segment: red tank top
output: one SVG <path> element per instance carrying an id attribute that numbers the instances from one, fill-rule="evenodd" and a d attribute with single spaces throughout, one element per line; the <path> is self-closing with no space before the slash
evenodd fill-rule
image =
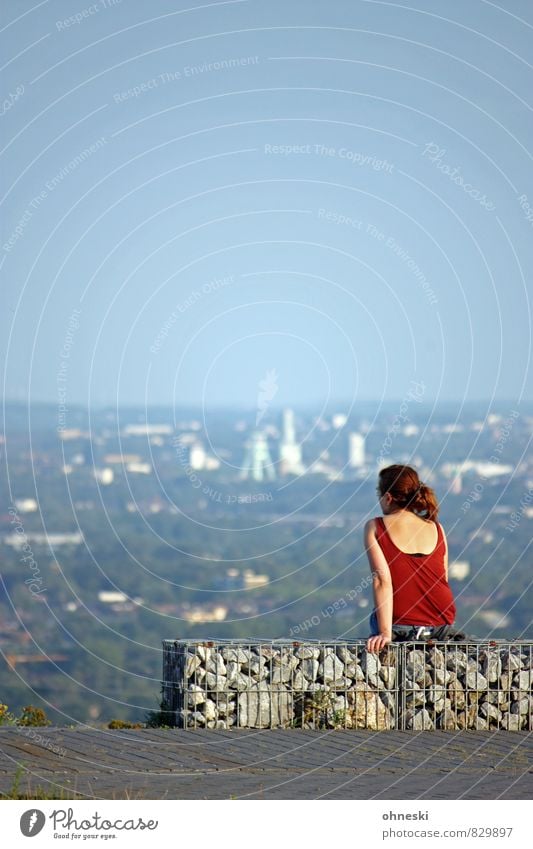
<path id="1" fill-rule="evenodd" d="M 445 576 L 444 559 L 446 549 L 440 526 L 436 524 L 438 537 L 435 549 L 427 555 L 415 555 L 403 552 L 393 543 L 382 518 L 378 517 L 376 521 L 376 536 L 390 569 L 393 588 L 393 624 L 432 625 L 454 624 L 456 610 L 453 595 Z"/>

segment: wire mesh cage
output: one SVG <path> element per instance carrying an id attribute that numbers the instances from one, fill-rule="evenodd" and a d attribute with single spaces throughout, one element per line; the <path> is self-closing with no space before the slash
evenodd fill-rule
<path id="1" fill-rule="evenodd" d="M 533 729 L 533 698 L 532 693 L 533 661 L 533 644 L 524 641 L 508 642 L 476 642 L 465 643 L 444 643 L 410 642 L 402 645 L 402 681 L 400 691 L 400 728 L 406 730 L 465 730 L 509 730 L 516 731 Z"/>
<path id="2" fill-rule="evenodd" d="M 258 641 L 164 641 L 163 705 L 169 724 L 183 728 L 284 728 L 398 730 L 533 730 L 533 644 L 528 642 L 416 642 L 392 643 L 378 654 L 366 651 L 366 641 L 307 641 L 303 643 L 284 640 Z"/>
<path id="3" fill-rule="evenodd" d="M 365 642 L 327 642 L 317 641 L 302 643 L 289 641 L 249 642 L 165 642 L 164 700 L 179 728 L 363 728 L 385 730 L 397 727 L 399 646 L 391 645 L 378 657 L 366 651 Z"/>

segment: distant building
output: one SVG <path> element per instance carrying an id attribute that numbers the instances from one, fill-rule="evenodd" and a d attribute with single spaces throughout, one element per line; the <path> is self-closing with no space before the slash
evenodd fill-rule
<path id="1" fill-rule="evenodd" d="M 228 612 L 228 608 L 222 605 L 208 606 L 199 606 L 186 608 L 181 611 L 182 618 L 189 622 L 194 623 L 220 622 L 225 620 Z"/>
<path id="2" fill-rule="evenodd" d="M 453 477 L 457 475 L 463 475 L 469 472 L 473 472 L 484 478 L 496 477 L 511 474 L 514 470 L 513 465 L 496 462 L 491 462 L 471 460 L 465 460 L 461 462 L 452 463 L 448 462 L 441 465 L 441 472 L 448 477 Z"/>
<path id="3" fill-rule="evenodd" d="M 166 424 L 129 424 L 123 430 L 123 434 L 126 436 L 138 436 L 161 435 L 171 435 L 173 432 L 173 426 Z"/>
<path id="4" fill-rule="evenodd" d="M 265 574 L 254 573 L 253 570 L 247 569 L 243 571 L 243 579 L 245 588 L 253 588 L 267 585 L 269 582 L 269 576 Z"/>
<path id="5" fill-rule="evenodd" d="M 292 409 L 284 409 L 283 414 L 282 439 L 279 448 L 280 470 L 282 475 L 290 474 L 299 475 L 305 473 L 305 468 L 302 463 L 301 458 L 301 445 L 296 441 L 294 419 L 294 414 Z"/>
<path id="6" fill-rule="evenodd" d="M 460 581 L 465 580 L 470 572 L 470 565 L 468 561 L 461 560 L 459 561 L 455 561 L 449 564 L 448 573 L 450 578 Z"/>
<path id="7" fill-rule="evenodd" d="M 120 465 L 128 463 L 133 463 L 140 462 L 142 458 L 137 454 L 110 453 L 104 456 L 104 462 L 110 465 Z"/>
<path id="8" fill-rule="evenodd" d="M 197 470 L 201 470 L 205 467 L 206 461 L 206 453 L 203 446 L 198 441 L 190 446 L 189 455 L 189 464 L 192 469 Z"/>
<path id="9" fill-rule="evenodd" d="M 489 610 L 482 610 L 478 612 L 478 615 L 481 620 L 492 629 L 498 629 L 510 627 L 511 621 L 506 614 L 497 610 L 491 609 Z"/>
<path id="10" fill-rule="evenodd" d="M 462 490 L 462 478 L 461 474 L 456 474 L 452 481 L 450 488 L 451 493 L 457 495 L 461 494 Z"/>
<path id="11" fill-rule="evenodd" d="M 142 462 L 131 462 L 126 465 L 126 471 L 130 473 L 139 474 L 151 474 L 152 470 L 152 467 L 150 463 Z"/>
<path id="12" fill-rule="evenodd" d="M 77 439 L 82 438 L 89 438 L 89 433 L 76 428 L 64 428 L 59 431 L 59 435 L 61 439 L 65 441 Z"/>
<path id="13" fill-rule="evenodd" d="M 81 531 L 69 533 L 33 533 L 21 534 L 15 533 L 7 534 L 4 538 L 4 543 L 15 548 L 21 548 L 27 543 L 32 543 L 36 545 L 55 547 L 63 545 L 79 545 L 85 540 Z"/>
<path id="14" fill-rule="evenodd" d="M 341 413 L 337 413 L 332 416 L 332 425 L 334 429 L 338 429 L 343 428 L 347 421 L 347 415 Z"/>
<path id="15" fill-rule="evenodd" d="M 348 466 L 359 469 L 365 466 L 365 440 L 362 434 L 355 432 L 349 433 L 349 453 Z"/>
<path id="16" fill-rule="evenodd" d="M 21 499 L 15 499 L 14 503 L 17 510 L 22 513 L 28 513 L 37 511 L 38 507 L 37 501 L 32 498 L 25 498 Z"/>
<path id="17" fill-rule="evenodd" d="M 109 468 L 94 468 L 94 476 L 97 482 L 105 486 L 113 483 L 114 478 L 114 474 L 113 469 Z"/>
<path id="18" fill-rule="evenodd" d="M 103 603 L 109 603 L 107 604 L 115 603 L 124 602 L 128 601 L 128 597 L 124 593 L 117 591 L 100 591 L 98 594 L 98 600 Z"/>
<path id="19" fill-rule="evenodd" d="M 245 444 L 245 455 L 242 469 L 240 475 L 241 480 L 250 478 L 256 481 L 261 481 L 265 479 L 271 480 L 275 479 L 275 471 L 271 461 L 266 437 L 262 431 L 255 429 Z"/>

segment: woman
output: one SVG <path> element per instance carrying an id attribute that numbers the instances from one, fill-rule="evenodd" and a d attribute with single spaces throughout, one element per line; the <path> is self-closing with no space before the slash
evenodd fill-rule
<path id="1" fill-rule="evenodd" d="M 457 633 L 450 630 L 455 618 L 455 603 L 448 582 L 448 553 L 445 533 L 437 518 L 439 507 L 433 490 L 421 482 L 415 469 L 409 466 L 392 465 L 380 470 L 378 490 L 380 506 L 384 515 L 366 522 L 364 533 L 365 546 L 372 571 L 375 608 L 370 618 L 371 635 L 366 643 L 369 651 L 379 651 L 394 639 L 448 638 Z"/>

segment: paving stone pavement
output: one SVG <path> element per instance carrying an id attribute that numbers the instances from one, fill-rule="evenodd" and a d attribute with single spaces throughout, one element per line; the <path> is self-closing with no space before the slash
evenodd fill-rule
<path id="1" fill-rule="evenodd" d="M 116 730 L 85 728 L 7 728 L 0 728 L 0 794 L 9 794 L 17 771 L 20 777 L 19 793 L 35 793 L 38 787 L 60 799 L 73 791 L 86 798 L 193 799 L 530 799 L 533 794 L 533 734 L 529 732 L 403 732 L 275 730 L 172 730 L 162 729 Z"/>

